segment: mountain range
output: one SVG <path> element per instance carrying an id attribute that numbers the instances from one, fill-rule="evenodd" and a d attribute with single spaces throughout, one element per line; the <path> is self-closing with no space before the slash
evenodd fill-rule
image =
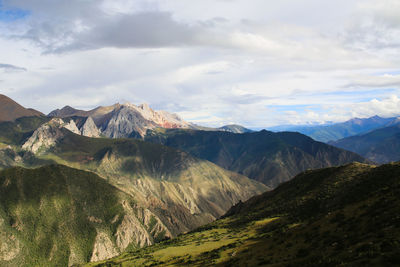
<path id="1" fill-rule="evenodd" d="M 296 126 L 292 125 L 284 126 L 279 126 L 268 128 L 273 131 L 292 131 L 299 132 L 306 135 L 311 137 L 315 140 L 323 142 L 335 141 L 346 137 L 363 134 L 376 129 L 390 126 L 395 124 L 400 123 L 400 119 L 397 117 L 387 118 L 383 118 L 378 116 L 374 116 L 369 118 L 354 118 L 342 123 L 337 123 L 329 125 L 307 126 Z"/>
<path id="2" fill-rule="evenodd" d="M 87 111 L 75 109 L 69 106 L 65 106 L 64 108 L 55 110 L 48 114 L 49 117 L 67 118 L 74 117 L 75 119 L 82 117 L 94 122 L 98 132 L 101 132 L 104 136 L 113 138 L 128 137 L 143 137 L 148 129 L 153 129 L 157 127 L 170 128 L 194 128 L 196 126 L 183 120 L 175 114 L 169 113 L 165 111 L 155 111 L 146 104 L 144 104 L 137 106 L 133 104 L 127 103 L 125 104 L 117 104 L 110 106 L 102 107 L 98 107 L 92 110 Z"/>
<path id="3" fill-rule="evenodd" d="M 196 157 L 208 160 L 226 169 L 239 173 L 263 183 L 273 188 L 282 182 L 289 180 L 295 175 L 307 169 L 310 169 L 341 165 L 347 163 L 355 161 L 362 162 L 366 162 L 364 158 L 356 154 L 319 142 L 299 133 L 289 132 L 283 132 L 275 133 L 264 130 L 259 132 L 236 134 L 230 132 L 212 131 L 200 131 L 177 129 L 161 129 L 153 131 L 149 131 L 145 137 L 145 141 L 158 143 L 185 151 Z"/>
<path id="4" fill-rule="evenodd" d="M 234 215 L 240 204 L 231 209 L 236 204 L 273 189 L 301 172 L 312 169 L 347 164 L 354 161 L 371 163 L 357 154 L 315 140 L 300 133 L 286 132 L 252 131 L 239 125 L 229 125 L 218 128 L 203 127 L 187 122 L 175 115 L 164 111 L 154 111 L 147 105 L 135 105 L 128 103 L 96 108 L 88 111 L 78 110 L 68 106 L 52 112 L 47 116 L 39 113 L 14 116 L 11 112 L 2 114 L 6 120 L 0 123 L 0 266 L 63 266 L 103 260 L 169 239 L 178 242 L 182 233 L 202 231 L 194 229 L 213 222 L 230 210 L 226 216 Z M 25 109 L 15 102 L 6 100 L 15 109 Z M 287 193 L 287 203 L 297 198 Z M 213 232 L 214 238 L 217 243 L 219 236 Z M 368 167 L 356 164 L 356 169 Z M 254 233 L 246 230 L 243 236 Z M 315 190 L 322 190 L 319 185 Z"/>
<path id="5" fill-rule="evenodd" d="M 108 258 L 121 252 L 129 246 L 142 246 L 152 244 L 164 238 L 171 238 L 214 220 L 224 214 L 233 204 L 265 191 L 268 187 L 248 178 L 221 168 L 207 161 L 195 158 L 183 152 L 171 148 L 134 139 L 91 138 L 83 136 L 69 124 L 58 118 L 24 117 L 12 122 L 0 123 L 0 138 L 2 146 L 0 152 L 3 157 L 0 162 L 2 168 L 22 166 L 5 174 L 5 178 L 16 183 L 20 173 L 26 173 L 23 184 L 28 188 L 35 187 L 49 179 L 56 181 L 73 178 L 78 180 L 81 175 L 94 174 L 105 183 L 133 201 L 136 205 L 124 208 L 130 210 L 137 217 L 127 217 L 125 222 L 121 219 L 123 230 L 120 235 L 128 235 L 121 246 L 117 241 L 119 232 L 104 229 L 110 222 L 103 220 L 101 214 L 97 217 L 84 213 L 91 220 L 75 221 L 75 217 L 71 218 L 70 224 L 78 224 L 85 228 L 92 227 L 86 248 L 73 248 L 74 244 L 58 241 L 59 237 L 54 235 L 61 230 L 60 225 L 70 215 L 62 213 L 57 216 L 58 221 L 54 222 L 47 218 L 42 218 L 41 212 L 22 215 L 16 213 L 11 214 L 25 225 L 30 225 L 30 220 L 34 220 L 44 228 L 55 227 L 59 230 L 55 232 L 46 232 L 35 226 L 17 229 L 18 235 L 15 230 L 13 220 L 9 219 L 8 203 L 28 201 L 25 193 L 20 193 L 21 200 L 14 199 L 11 195 L 4 195 L 3 209 L 8 217 L 0 217 L 6 224 L 11 234 L 6 235 L 3 240 L 14 240 L 19 235 L 21 239 L 15 243 L 15 253 L 4 257 L 0 265 L 9 264 L 13 265 L 31 266 L 30 255 L 34 255 L 35 265 L 42 265 L 46 261 L 55 262 L 59 265 L 80 263 Z M 34 236 L 42 231 L 48 245 L 56 248 L 38 252 L 32 240 L 23 240 L 24 235 Z M 88 196 L 82 196 L 78 206 L 85 211 L 94 209 L 83 200 Z M 49 206 L 48 214 L 57 214 L 54 210 L 59 206 Z M 70 167 L 63 166 L 47 169 L 48 164 L 62 164 Z M 45 166 L 40 169 L 28 170 L 20 167 L 36 167 Z M 61 194 L 52 186 L 54 198 Z M 42 179 L 40 183 L 28 178 L 32 176 Z M 122 198 L 118 198 L 117 203 L 124 205 Z M 93 226 L 91 221 L 102 222 Z M 22 211 L 30 206 L 20 206 Z M 40 187 L 34 192 L 39 196 Z M 102 206 L 101 202 L 90 204 Z M 4 254 L 12 249 L 6 248 Z M 68 173 L 59 172 L 60 168 Z M 73 188 L 82 186 L 77 183 Z M 86 194 L 94 194 L 93 190 Z M 143 214 L 140 218 L 135 214 Z M 41 203 L 46 200 L 37 200 Z M 152 233 L 153 228 L 158 230 Z M 53 254 L 58 256 L 53 259 Z M 75 209 L 72 205 L 69 209 Z M 36 210 L 36 206 L 31 207 Z"/>

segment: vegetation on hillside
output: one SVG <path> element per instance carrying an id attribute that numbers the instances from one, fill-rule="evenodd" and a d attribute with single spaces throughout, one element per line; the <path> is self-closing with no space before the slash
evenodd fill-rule
<path id="1" fill-rule="evenodd" d="M 287 132 L 275 133 L 264 130 L 260 132 L 237 134 L 226 132 L 183 130 L 179 129 L 173 130 L 158 129 L 157 131 L 149 131 L 145 140 L 150 142 L 159 143 L 180 149 L 196 157 L 208 160 L 226 169 L 239 173 L 268 185 L 270 187 L 275 187 L 279 184 L 290 179 L 302 171 L 309 169 L 313 169 L 346 164 L 354 161 L 365 162 L 366 160 L 357 154 L 340 149 L 315 141 L 308 137 L 299 133 Z"/>
<path id="2" fill-rule="evenodd" d="M 399 266 L 400 259 L 400 164 L 389 164 L 378 167 L 355 163 L 349 165 L 304 172 L 288 182 L 283 184 L 274 190 L 255 197 L 244 203 L 240 203 L 231 209 L 224 218 L 179 237 L 143 249 L 130 251 L 108 261 L 88 264 L 88 266 L 180 266 L 184 265 L 197 266 L 255 266 L 259 265 L 284 266 Z"/>
<path id="3" fill-rule="evenodd" d="M 65 266 L 87 262 L 93 259 L 101 259 L 105 256 L 111 256 L 123 251 L 126 242 L 134 247 L 138 245 L 140 241 L 129 235 L 124 226 L 128 221 L 133 221 L 134 211 L 138 213 L 143 210 L 136 205 L 133 198 L 107 183 L 105 180 L 92 173 L 74 169 L 60 165 L 51 165 L 35 169 L 25 169 L 20 167 L 10 168 L 0 172 L 0 266 Z M 130 227 L 148 234 L 151 239 L 151 231 L 145 231 L 149 225 L 143 221 L 139 223 L 140 217 L 137 217 L 137 225 L 130 223 Z"/>

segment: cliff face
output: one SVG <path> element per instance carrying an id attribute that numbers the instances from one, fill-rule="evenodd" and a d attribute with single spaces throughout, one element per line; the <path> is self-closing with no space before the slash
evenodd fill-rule
<path id="1" fill-rule="evenodd" d="M 95 124 L 92 118 L 92 117 L 89 116 L 85 121 L 85 122 L 80 129 L 80 131 L 81 135 L 89 137 L 100 137 L 101 132 L 100 131 Z"/>

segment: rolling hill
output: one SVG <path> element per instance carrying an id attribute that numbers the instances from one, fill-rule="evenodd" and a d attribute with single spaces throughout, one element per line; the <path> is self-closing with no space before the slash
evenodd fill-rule
<path id="1" fill-rule="evenodd" d="M 88 264 L 88 266 L 243 266 L 398 266 L 400 262 L 400 215 L 400 163 L 390 164 L 377 167 L 356 163 L 348 165 L 304 172 L 274 190 L 252 198 L 231 208 L 222 219 L 171 240 L 141 249 L 129 251 L 115 258 L 106 261 Z"/>
<path id="2" fill-rule="evenodd" d="M 271 187 L 275 187 L 279 184 L 290 179 L 297 174 L 307 169 L 312 169 L 340 165 L 355 161 L 362 162 L 367 161 L 357 154 L 340 149 L 334 147 L 323 143 L 317 142 L 306 136 L 298 133 L 288 132 L 275 133 L 263 130 L 259 132 L 236 134 L 228 132 L 214 131 L 202 131 L 174 129 L 169 130 L 163 129 L 159 129 L 154 131 L 148 131 L 145 140 L 151 142 L 158 143 L 176 148 L 186 152 L 196 157 L 208 160 L 226 169 L 236 172 L 263 183 Z"/>

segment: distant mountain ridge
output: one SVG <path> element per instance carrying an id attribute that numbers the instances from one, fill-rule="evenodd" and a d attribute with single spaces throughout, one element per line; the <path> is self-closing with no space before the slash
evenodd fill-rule
<path id="1" fill-rule="evenodd" d="M 7 121 L 14 121 L 14 120 L 22 117 L 37 116 L 44 116 L 44 114 L 40 112 L 33 109 L 29 109 L 25 108 L 10 98 L 4 95 L 0 94 L 0 122 Z"/>
<path id="2" fill-rule="evenodd" d="M 358 135 L 345 138 L 335 141 L 328 143 L 340 148 L 355 152 L 375 162 L 380 163 L 387 163 L 396 161 L 400 161 L 400 124 L 395 120 L 390 126 L 378 129 L 375 130 L 362 135 Z"/>
<path id="3" fill-rule="evenodd" d="M 196 157 L 208 160 L 226 169 L 239 173 L 263 183 L 273 188 L 282 182 L 287 181 L 300 172 L 305 170 L 345 164 L 355 161 L 362 162 L 366 162 L 366 160 L 357 154 L 340 149 L 334 147 L 314 140 L 300 133 L 288 132 L 283 132 L 275 133 L 264 130 L 259 132 L 236 134 L 230 132 L 216 131 L 201 131 L 178 129 L 161 129 L 150 131 L 145 137 L 145 141 L 158 143 L 185 151 Z"/>
<path id="4" fill-rule="evenodd" d="M 219 130 L 224 131 L 235 133 L 245 133 L 254 132 L 253 130 L 246 128 L 240 125 L 234 124 L 229 124 L 231 125 L 226 125 L 218 128 Z"/>
<path id="5" fill-rule="evenodd" d="M 309 136 L 315 140 L 323 142 L 335 141 L 343 138 L 355 135 L 363 134 L 376 129 L 399 123 L 399 117 L 383 118 L 378 116 L 374 116 L 369 118 L 354 118 L 342 123 L 336 123 L 331 125 L 311 126 L 280 126 L 268 128 L 273 131 L 296 131 Z"/>
<path id="6" fill-rule="evenodd" d="M 176 114 L 165 111 L 155 111 L 147 104 L 136 105 L 129 103 L 124 104 L 115 104 L 111 106 L 101 106 L 89 111 L 81 110 L 66 106 L 61 109 L 57 109 L 49 113 L 48 116 L 62 118 L 73 119 L 78 126 L 80 118 L 91 118 L 96 126 L 97 130 L 92 126 L 91 129 L 94 131 L 99 131 L 102 136 L 113 138 L 129 137 L 138 138 L 144 138 L 148 130 L 152 130 L 156 128 L 177 129 L 190 129 L 210 131 L 223 131 L 235 133 L 245 133 L 253 131 L 242 126 L 234 124 L 222 126 L 218 128 L 206 127 L 187 122 L 182 119 Z"/>

